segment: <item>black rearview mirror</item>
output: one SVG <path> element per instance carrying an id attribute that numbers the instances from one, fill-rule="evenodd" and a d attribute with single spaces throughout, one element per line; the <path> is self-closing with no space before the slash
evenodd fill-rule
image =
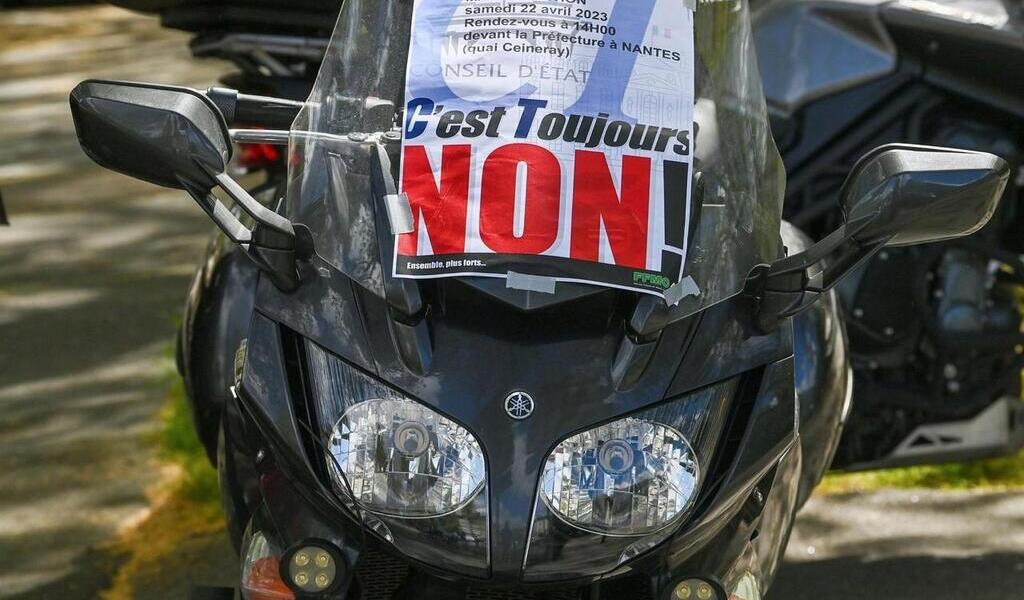
<path id="1" fill-rule="evenodd" d="M 193 188 L 208 191 L 217 185 L 216 176 L 224 173 L 232 152 L 228 129 L 217 107 L 202 93 L 188 88 L 117 82 L 87 81 L 78 85 L 71 94 L 71 107 L 81 147 L 95 162 L 109 169 L 162 186 L 181 189 Z"/>
<path id="2" fill-rule="evenodd" d="M 291 292 L 300 284 L 295 260 L 313 255 L 309 235 L 297 252 L 295 228 L 290 221 L 259 203 L 225 172 L 232 153 L 231 137 L 223 113 L 207 95 L 192 89 L 151 84 L 92 80 L 79 84 L 71 93 L 71 108 L 81 146 L 94 161 L 106 168 L 162 186 L 186 190 L 232 241 L 244 245 L 249 255 L 271 278 L 280 289 Z M 256 222 L 252 231 L 212 193 L 218 187 Z"/>
<path id="3" fill-rule="evenodd" d="M 844 185 L 840 195 L 846 223 L 808 249 L 756 270 L 749 279 L 746 294 L 758 300 L 756 327 L 763 331 L 771 331 L 785 318 L 795 315 L 812 305 L 816 299 L 884 247 L 934 242 L 969 235 L 984 226 L 994 214 L 1009 178 L 1009 165 L 992 154 L 950 149 L 903 145 L 887 145 L 874 150 L 859 161 Z"/>
<path id="4" fill-rule="evenodd" d="M 864 225 L 852 235 L 861 244 L 885 243 L 891 246 L 910 245 L 944 240 L 971 234 L 986 224 L 994 213 L 1008 180 L 1010 168 L 1005 161 L 991 154 L 951 149 L 904 145 L 887 145 L 874 150 L 858 162 L 844 185 L 841 196 L 842 205 L 848 226 Z"/>

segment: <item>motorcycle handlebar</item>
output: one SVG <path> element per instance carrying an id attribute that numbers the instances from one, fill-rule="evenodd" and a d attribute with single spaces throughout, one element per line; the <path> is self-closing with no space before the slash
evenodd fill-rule
<path id="1" fill-rule="evenodd" d="M 253 125 L 275 129 L 289 129 L 304 104 L 300 102 L 270 97 L 244 94 L 232 89 L 215 87 L 209 89 L 206 94 L 222 112 L 229 126 L 237 124 Z"/>

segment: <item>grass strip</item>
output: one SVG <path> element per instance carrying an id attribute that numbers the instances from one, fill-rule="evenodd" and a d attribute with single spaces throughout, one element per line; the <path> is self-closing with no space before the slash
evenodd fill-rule
<path id="1" fill-rule="evenodd" d="M 224 531 L 225 522 L 220 504 L 217 473 L 210 464 L 195 432 L 182 381 L 174 369 L 172 360 L 167 359 L 167 399 L 160 415 L 160 426 L 154 440 L 162 474 L 161 481 L 150 493 L 151 509 L 145 518 L 123 533 L 104 550 L 127 558 L 114 577 L 112 586 L 102 594 L 103 600 L 130 600 L 135 597 L 135 582 L 144 579 L 151 579 L 174 562 L 176 553 L 185 541 Z"/>
<path id="2" fill-rule="evenodd" d="M 828 474 L 817 489 L 817 493 L 828 494 L 872 491 L 885 488 L 963 490 L 973 489 L 1006 490 L 1024 487 L 1024 451 L 1014 456 L 947 464 L 898 468 L 865 472 Z"/>

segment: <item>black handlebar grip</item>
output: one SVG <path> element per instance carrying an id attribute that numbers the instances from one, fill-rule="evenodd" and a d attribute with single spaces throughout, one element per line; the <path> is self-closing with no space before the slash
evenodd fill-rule
<path id="1" fill-rule="evenodd" d="M 236 110 L 236 122 L 261 126 L 276 129 L 290 129 L 293 122 L 303 107 L 305 103 L 269 97 L 243 94 L 239 94 Z"/>
<path id="2" fill-rule="evenodd" d="M 224 88 L 212 88 L 207 91 L 207 95 L 221 110 L 229 126 L 240 124 L 263 127 L 273 129 L 290 129 L 292 123 L 304 105 L 302 102 L 262 96 L 242 94 L 235 90 Z"/>

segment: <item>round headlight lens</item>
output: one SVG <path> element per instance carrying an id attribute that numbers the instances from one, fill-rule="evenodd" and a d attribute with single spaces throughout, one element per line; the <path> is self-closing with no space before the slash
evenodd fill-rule
<path id="1" fill-rule="evenodd" d="M 328 467 L 339 481 L 337 470 L 341 469 L 353 500 L 363 508 L 372 512 L 399 517 L 436 517 L 456 511 L 472 500 L 483 487 L 485 479 L 484 457 L 478 442 L 467 430 L 450 420 L 415 402 L 395 399 L 374 399 L 352 405 L 335 424 L 330 437 Z"/>
<path id="2" fill-rule="evenodd" d="M 700 476 L 699 466 L 694 452 L 685 437 L 673 428 L 645 420 L 627 418 L 571 437 L 561 442 L 547 459 L 541 487 L 541 497 L 550 510 L 570 524 L 583 530 L 606 535 L 645 535 L 666 527 L 689 508 L 696 494 Z"/>

